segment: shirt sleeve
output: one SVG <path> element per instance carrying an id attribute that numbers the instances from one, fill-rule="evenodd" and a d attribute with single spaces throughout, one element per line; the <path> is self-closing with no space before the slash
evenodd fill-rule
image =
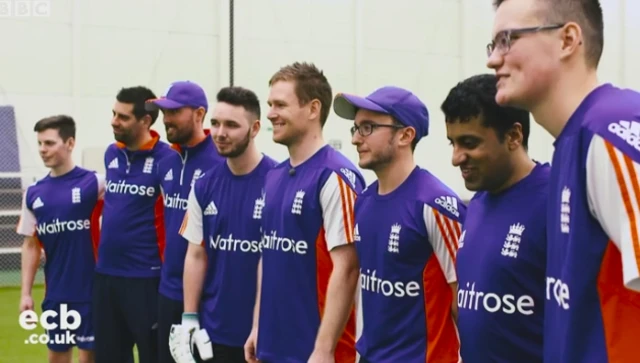
<path id="1" fill-rule="evenodd" d="M 27 206 L 26 198 L 28 190 L 23 193 L 23 196 L 20 217 L 17 226 L 17 233 L 21 235 L 31 237 L 36 234 L 36 228 L 37 220 L 35 216 L 31 210 Z"/>
<path id="2" fill-rule="evenodd" d="M 333 171 L 321 189 L 320 197 L 325 235 L 328 250 L 331 251 L 333 248 L 354 242 L 354 206 L 356 197 L 356 193 L 349 183 L 343 179 Z"/>
<path id="3" fill-rule="evenodd" d="M 187 208 L 179 233 L 187 240 L 191 243 L 201 245 L 203 242 L 203 212 L 196 196 L 195 188 L 192 187 L 188 197 Z"/>
<path id="4" fill-rule="evenodd" d="M 427 232 L 429 241 L 431 244 L 435 255 L 439 262 L 441 268 L 448 283 L 453 283 L 457 281 L 455 266 L 456 257 L 458 248 L 458 242 L 461 231 L 461 226 L 459 222 L 445 215 L 427 204 L 423 205 L 423 217 Z"/>
<path id="5" fill-rule="evenodd" d="M 623 276 L 625 287 L 640 292 L 640 158 L 637 154 L 633 156 L 626 154 L 598 135 L 594 135 L 588 148 L 586 163 L 586 185 L 590 212 L 598 221 L 609 238 L 617 247 L 620 252 L 622 260 Z"/>
<path id="6" fill-rule="evenodd" d="M 97 173 L 95 173 L 98 185 L 98 200 L 103 200 L 104 198 L 105 191 L 106 187 L 106 180 L 105 175 Z"/>

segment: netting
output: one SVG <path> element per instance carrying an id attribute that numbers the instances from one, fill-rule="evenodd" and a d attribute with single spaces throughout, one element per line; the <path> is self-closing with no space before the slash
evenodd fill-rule
<path id="1" fill-rule="evenodd" d="M 19 218 L 23 192 L 26 186 L 35 181 L 35 176 L 30 176 L 21 171 L 19 149 L 16 128 L 16 121 L 14 108 L 10 106 L 0 106 L 0 147 L 0 287 L 11 286 L 20 286 L 21 248 L 23 238 L 16 233 L 16 228 Z M 43 283 L 42 265 L 36 279 L 36 284 Z"/>

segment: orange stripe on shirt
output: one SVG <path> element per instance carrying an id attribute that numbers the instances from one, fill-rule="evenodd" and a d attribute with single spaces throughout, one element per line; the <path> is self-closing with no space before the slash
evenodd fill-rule
<path id="1" fill-rule="evenodd" d="M 353 191 L 346 183 L 343 179 L 336 175 L 338 182 L 340 191 L 342 211 L 343 217 L 344 228 L 347 242 L 351 244 L 354 240 L 353 231 L 355 218 L 354 213 L 355 194 Z"/>
<path id="2" fill-rule="evenodd" d="M 179 234 L 182 235 L 186 229 L 188 224 L 188 213 L 185 213 L 183 220 L 179 229 Z"/>
<path id="3" fill-rule="evenodd" d="M 452 246 L 455 252 L 456 251 L 458 250 L 458 241 L 460 232 L 460 229 L 457 223 L 451 219 L 441 215 L 441 218 L 443 218 L 445 222 L 445 226 L 447 227 L 447 231 L 450 232 Z"/>
<path id="4" fill-rule="evenodd" d="M 98 250 L 100 239 L 100 217 L 102 216 L 102 212 L 104 204 L 104 200 L 98 200 L 92 212 L 90 219 L 91 237 L 95 262 L 98 258 Z"/>
<path id="5" fill-rule="evenodd" d="M 459 350 L 460 345 L 453 318 L 451 309 L 453 302 L 453 294 L 452 289 L 443 273 L 436 255 L 433 253 L 427 262 L 423 271 L 423 276 L 424 304 L 426 324 L 426 362 L 458 362 Z"/>
<path id="6" fill-rule="evenodd" d="M 157 240 L 158 250 L 159 256 L 161 261 L 164 262 L 164 251 L 166 242 L 165 237 L 166 233 L 164 223 L 164 205 L 163 198 L 161 195 L 157 198 L 154 209 L 155 219 L 155 225 Z"/>
<path id="7" fill-rule="evenodd" d="M 640 294 L 623 286 L 623 275 L 622 258 L 619 250 L 613 242 L 609 241 L 603 257 L 597 283 L 597 287 L 600 300 L 600 306 L 608 362 L 638 362 L 637 352 L 638 340 L 640 334 Z"/>
<path id="8" fill-rule="evenodd" d="M 446 225 L 446 222 L 448 219 L 441 215 L 437 210 L 432 208 L 438 228 L 439 232 L 441 235 L 451 259 L 455 262 L 456 260 L 456 247 L 457 241 L 455 241 L 450 237 L 454 236 L 453 233 L 449 234 L 448 235 L 447 231 L 451 231 L 451 227 Z"/>
<path id="9" fill-rule="evenodd" d="M 638 186 L 637 175 L 632 160 L 627 156 L 623 154 L 623 160 L 631 178 L 634 191 L 630 192 L 627 187 L 622 170 L 623 166 L 618 159 L 613 146 L 609 143 L 605 142 L 606 149 L 613 166 L 618 184 L 620 190 L 626 213 L 630 223 L 630 236 L 634 251 L 636 265 L 640 271 L 640 239 L 638 235 L 638 231 L 637 218 L 636 218 L 632 203 L 632 194 L 634 194 L 636 203 L 638 203 L 638 199 L 640 196 L 640 187 Z M 623 241 L 618 241 L 616 242 L 620 243 Z"/>
<path id="10" fill-rule="evenodd" d="M 638 173 L 637 174 L 635 167 L 634 162 L 628 155 L 623 155 L 625 165 L 629 174 L 632 187 L 635 198 L 630 198 L 630 201 L 635 201 L 636 205 L 640 210 L 640 185 Z"/>
<path id="11" fill-rule="evenodd" d="M 324 228 L 321 228 L 315 241 L 316 257 L 316 283 L 318 302 L 317 300 L 320 320 L 323 319 L 325 308 L 328 284 L 333 269 L 333 265 L 326 241 Z M 338 341 L 335 352 L 335 363 L 355 363 L 356 355 L 355 345 L 356 325 L 355 302 L 351 308 L 345 329 Z"/>
<path id="12" fill-rule="evenodd" d="M 456 222 L 457 221 L 450 220 L 454 227 L 454 228 L 456 239 L 455 238 L 456 246 L 461 233 L 461 227 L 460 223 Z"/>

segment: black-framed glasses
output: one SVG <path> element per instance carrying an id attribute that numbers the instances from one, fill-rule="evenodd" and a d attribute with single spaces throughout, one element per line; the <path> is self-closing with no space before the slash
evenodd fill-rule
<path id="1" fill-rule="evenodd" d="M 498 32 L 492 41 L 486 46 L 487 56 L 490 57 L 497 48 L 502 54 L 506 53 L 509 51 L 514 40 L 518 39 L 521 35 L 562 28 L 566 24 L 554 24 L 550 25 L 533 27 L 509 29 Z"/>
<path id="2" fill-rule="evenodd" d="M 364 123 L 360 125 L 353 125 L 350 130 L 352 136 L 354 136 L 357 131 L 361 136 L 365 137 L 371 135 L 375 129 L 382 127 L 386 127 L 396 129 L 401 129 L 407 126 L 396 124 L 384 124 L 368 123 Z"/>

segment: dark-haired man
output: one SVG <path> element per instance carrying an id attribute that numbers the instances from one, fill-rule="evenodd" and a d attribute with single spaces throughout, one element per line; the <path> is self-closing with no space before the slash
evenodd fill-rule
<path id="1" fill-rule="evenodd" d="M 161 161 L 158 168 L 164 201 L 164 219 L 166 235 L 165 255 L 159 288 L 158 321 L 158 363 L 170 363 L 174 362 L 169 349 L 169 335 L 172 324 L 180 324 L 183 311 L 183 271 L 188 242 L 179 233 L 187 206 L 187 199 L 194 182 L 224 160 L 217 152 L 208 131 L 203 128 L 203 121 L 208 109 L 208 102 L 205 92 L 198 84 L 188 81 L 172 82 L 163 97 L 147 101 L 147 110 L 160 110 L 163 114 L 163 120 L 168 140 L 176 152 Z"/>
<path id="2" fill-rule="evenodd" d="M 61 327 L 58 315 L 47 322 L 58 324 L 57 328 L 46 330 L 49 337 L 49 362 L 62 362 L 71 363 L 73 354 L 72 347 L 77 345 L 80 362 L 93 362 L 94 337 L 91 301 L 96 252 L 99 234 L 99 220 L 104 190 L 104 176 L 74 165 L 72 154 L 75 145 L 76 125 L 71 116 L 59 115 L 42 119 L 35 124 L 34 130 L 37 134 L 40 155 L 46 167 L 50 169 L 48 175 L 28 187 L 24 194 L 20 219 L 16 231 L 25 237 L 22 249 L 22 290 L 20 309 L 22 313 L 35 310 L 31 292 L 35 275 L 39 265 L 42 247 L 46 257 L 44 270 L 46 287 L 42 310 L 58 313 L 64 309 L 70 312 L 73 319 L 70 335 Z"/>
<path id="3" fill-rule="evenodd" d="M 521 110 L 501 107 L 495 101 L 496 77 L 492 75 L 477 75 L 462 81 L 452 88 L 441 107 L 446 119 L 447 136 L 453 147 L 452 165 L 460 168 L 467 189 L 476 192 L 469 204 L 457 255 L 458 293 L 458 326 L 461 343 L 461 356 L 464 362 L 540 362 L 542 358 L 542 339 L 544 296 L 546 206 L 550 165 L 534 162 L 528 155 L 527 148 L 530 129 L 529 112 Z"/>
<path id="4" fill-rule="evenodd" d="M 227 157 L 227 161 L 207 172 L 205 176 L 196 182 L 189 196 L 188 208 L 180 233 L 191 242 L 188 247 L 184 272 L 184 312 L 181 325 L 173 328 L 172 351 L 178 363 L 189 362 L 192 357 L 189 347 L 189 331 L 197 332 L 194 338 L 200 355 L 204 360 L 203 351 L 213 353 L 212 363 L 245 363 L 243 346 L 252 328 L 252 316 L 256 290 L 256 271 L 260 257 L 260 243 L 262 236 L 260 227 L 264 204 L 263 189 L 267 172 L 277 164 L 274 160 L 258 151 L 255 140 L 260 128 L 260 104 L 254 92 L 240 87 L 227 87 L 219 91 L 211 122 L 211 132 L 220 155 Z M 211 342 L 211 348 L 203 347 L 199 338 L 205 331 Z"/>
<path id="5" fill-rule="evenodd" d="M 597 69 L 603 49 L 603 16 L 600 2 L 596 0 L 498 0 L 492 40 L 488 48 L 488 66 L 495 70 L 498 79 L 496 99 L 499 104 L 519 107 L 531 112 L 535 120 L 555 138 L 547 217 L 548 250 L 547 254 L 544 344 L 544 360 L 550 362 L 627 362 L 636 361 L 637 337 L 640 333 L 640 123 L 640 93 L 608 84 L 600 84 L 597 78 Z"/>
<path id="6" fill-rule="evenodd" d="M 156 97 L 150 89 L 139 86 L 121 89 L 117 95 L 113 110 L 112 126 L 116 142 L 108 147 L 105 153 L 106 185 L 101 235 L 93 298 L 96 344 L 95 342 L 96 363 L 126 361 L 134 344 L 137 348 L 140 363 L 157 363 L 157 324 L 158 288 L 165 242 L 165 233 L 163 223 L 163 200 L 160 189 L 161 180 L 157 171 L 159 161 L 174 153 L 168 144 L 159 140 L 159 135 L 150 128 L 158 116 L 158 111 L 146 111 L 144 102 Z"/>

